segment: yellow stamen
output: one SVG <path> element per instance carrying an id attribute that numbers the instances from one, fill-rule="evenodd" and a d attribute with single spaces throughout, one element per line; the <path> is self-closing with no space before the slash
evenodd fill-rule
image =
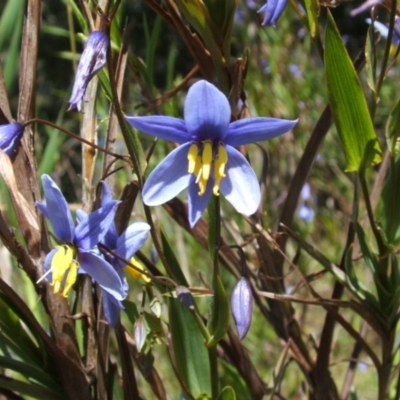
<path id="1" fill-rule="evenodd" d="M 63 245 L 62 246 L 58 246 L 57 250 L 52 259 L 51 265 L 52 281 L 52 286 L 54 286 L 54 293 L 58 293 L 60 289 L 62 282 L 64 281 L 65 275 L 75 261 L 73 259 L 76 253 L 76 249 L 71 246 Z M 76 279 L 76 274 L 74 279 L 72 283 L 73 276 L 73 272 L 70 279 L 67 276 L 67 285 L 69 285 L 69 289 L 73 285 Z M 67 292 L 64 290 L 63 295 Z"/>
<path id="2" fill-rule="evenodd" d="M 213 190 L 214 195 L 218 196 L 219 194 L 219 186 L 222 178 L 226 176 L 225 172 L 225 168 L 228 161 L 228 156 L 225 147 L 219 143 L 218 147 L 218 151 L 216 159 L 214 163 L 214 177 L 215 181 L 214 185 Z"/>
<path id="3" fill-rule="evenodd" d="M 188 162 L 188 172 L 196 177 L 196 181 L 195 181 L 199 188 L 199 196 L 204 195 L 206 191 L 208 182 L 210 178 L 212 169 L 213 168 L 214 178 L 215 182 L 213 188 L 213 192 L 215 195 L 219 195 L 219 188 L 221 180 L 225 177 L 225 168 L 228 160 L 228 156 L 225 148 L 223 144 L 219 143 L 216 153 L 215 144 L 210 140 L 206 140 L 200 144 L 192 143 L 187 154 Z"/>
<path id="4" fill-rule="evenodd" d="M 212 142 L 210 141 L 205 141 L 203 146 L 202 161 L 202 178 L 207 182 L 210 176 L 211 169 L 211 165 L 213 158 L 213 151 Z"/>
<path id="5" fill-rule="evenodd" d="M 66 277 L 66 280 L 63 291 L 63 296 L 66 297 L 68 296 L 68 293 L 76 281 L 78 273 L 79 265 L 79 264 L 76 260 L 72 260 L 71 264 L 70 265 L 69 271 Z"/>
<path id="6" fill-rule="evenodd" d="M 196 144 L 192 144 L 189 149 L 188 156 L 187 155 L 188 161 L 188 173 L 192 174 L 195 173 L 196 166 L 199 168 L 198 164 L 197 166 L 198 151 L 198 147 Z"/>
<path id="7" fill-rule="evenodd" d="M 140 271 L 144 271 L 142 264 L 137 261 L 133 256 L 130 261 L 130 264 L 131 264 L 136 268 L 134 268 L 130 265 L 126 265 L 123 270 L 130 276 L 134 279 L 137 280 L 141 277 L 147 284 L 151 281 L 150 277 L 146 275 L 141 273 Z"/>

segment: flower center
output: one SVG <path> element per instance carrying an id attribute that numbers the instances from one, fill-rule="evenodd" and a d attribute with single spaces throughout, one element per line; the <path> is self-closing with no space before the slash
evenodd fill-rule
<path id="1" fill-rule="evenodd" d="M 190 147 L 188 153 L 188 172 L 196 176 L 196 182 L 200 188 L 198 193 L 200 196 L 204 194 L 206 190 L 208 181 L 213 171 L 214 184 L 213 189 L 214 195 L 218 196 L 221 179 L 226 176 L 225 169 L 228 159 L 227 153 L 223 143 L 220 142 L 216 143 L 209 140 L 199 143 L 193 143 Z"/>
<path id="2" fill-rule="evenodd" d="M 53 257 L 51 262 L 51 266 L 50 270 L 52 274 L 52 281 L 51 285 L 54 286 L 54 293 L 58 293 L 60 289 L 62 284 L 64 283 L 64 287 L 62 293 L 64 297 L 67 297 L 69 291 L 75 282 L 76 280 L 79 267 L 79 264 L 74 258 L 76 254 L 76 250 L 73 246 L 65 245 L 57 246 L 57 250 Z"/>

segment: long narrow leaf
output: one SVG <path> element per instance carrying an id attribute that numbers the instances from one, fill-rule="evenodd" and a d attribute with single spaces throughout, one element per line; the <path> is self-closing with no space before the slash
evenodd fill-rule
<path id="1" fill-rule="evenodd" d="M 338 132 L 343 145 L 347 160 L 346 171 L 358 171 L 381 161 L 381 150 L 374 129 L 362 88 L 356 72 L 338 31 L 331 13 L 328 10 L 328 15 L 325 42 L 325 61 L 326 79 L 329 99 Z"/>

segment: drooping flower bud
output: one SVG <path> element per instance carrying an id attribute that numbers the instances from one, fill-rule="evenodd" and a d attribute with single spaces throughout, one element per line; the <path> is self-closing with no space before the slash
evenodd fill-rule
<path id="1" fill-rule="evenodd" d="M 250 327 L 252 319 L 253 298 L 251 288 L 249 281 L 242 276 L 235 286 L 232 292 L 231 299 L 231 306 L 232 312 L 239 337 L 242 340 L 246 335 Z"/>
<path id="2" fill-rule="evenodd" d="M 15 151 L 16 147 L 23 135 L 24 130 L 24 126 L 16 122 L 0 125 L 0 147 L 7 155 L 11 156 Z"/>
<path id="3" fill-rule="evenodd" d="M 109 44 L 109 39 L 105 33 L 100 31 L 93 31 L 90 35 L 80 59 L 77 72 L 74 83 L 70 100 L 68 101 L 69 105 L 68 111 L 75 109 L 75 108 L 81 111 L 81 104 L 84 99 L 84 95 L 87 87 L 90 81 L 94 76 L 106 63 L 106 57 Z"/>
<path id="4" fill-rule="evenodd" d="M 194 309 L 194 302 L 192 294 L 189 289 L 183 286 L 177 286 L 176 289 L 176 293 L 177 297 L 182 304 L 188 308 L 192 310 Z"/>

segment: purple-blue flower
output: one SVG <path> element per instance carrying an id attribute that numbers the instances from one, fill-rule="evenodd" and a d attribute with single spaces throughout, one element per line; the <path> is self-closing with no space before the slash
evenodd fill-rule
<path id="1" fill-rule="evenodd" d="M 81 110 L 81 104 L 84 99 L 84 95 L 87 87 L 90 81 L 93 77 L 106 63 L 106 57 L 109 44 L 109 39 L 105 33 L 100 31 L 93 31 L 89 36 L 83 52 L 80 59 L 77 72 L 74 83 L 71 96 L 68 102 L 69 106 L 68 111 L 75 109 Z"/>
<path id="2" fill-rule="evenodd" d="M 132 224 L 119 236 L 115 224 L 112 223 L 102 241 L 102 243 L 107 249 L 111 250 L 125 260 L 130 261 L 139 248 L 143 246 L 149 235 L 150 227 L 147 223 L 141 222 L 137 222 Z M 119 320 L 120 310 L 124 308 L 120 300 L 117 299 L 106 291 L 103 291 L 103 303 L 105 318 L 111 327 L 115 327 Z M 110 253 L 106 255 L 106 259 L 113 267 L 118 274 L 124 285 L 125 298 L 128 291 L 128 287 L 124 272 L 128 268 L 132 268 L 116 256 Z M 111 203 L 115 203 L 112 197 L 109 189 L 106 183 L 102 181 L 102 198 L 101 207 L 104 208 Z"/>
<path id="3" fill-rule="evenodd" d="M 311 192 L 311 187 L 310 185 L 307 181 L 303 186 L 303 187 L 300 194 L 300 198 L 301 202 L 297 212 L 299 218 L 307 222 L 311 222 L 313 221 L 315 217 L 315 210 L 308 205 L 309 201 L 313 202 L 313 200 Z"/>
<path id="4" fill-rule="evenodd" d="M 136 128 L 148 134 L 178 143 L 180 146 L 175 149 L 152 171 L 144 185 L 142 194 L 144 203 L 151 206 L 160 205 L 170 200 L 188 186 L 189 223 L 193 227 L 201 216 L 213 194 L 218 196 L 220 191 L 237 211 L 246 215 L 255 213 L 260 203 L 260 188 L 256 175 L 246 159 L 235 147 L 268 139 L 281 135 L 294 127 L 298 120 L 291 121 L 272 118 L 247 118 L 230 123 L 231 111 L 228 100 L 224 94 L 207 81 L 201 80 L 194 84 L 187 94 L 184 110 L 184 120 L 165 116 L 126 117 L 127 121 Z"/>
<path id="5" fill-rule="evenodd" d="M 287 4 L 287 0 L 268 0 L 267 3 L 257 12 L 260 13 L 265 12 L 265 14 L 264 19 L 262 24 L 266 26 L 275 26 L 277 22 L 284 10 Z"/>
<path id="6" fill-rule="evenodd" d="M 0 125 L 0 147 L 7 155 L 11 156 L 14 152 L 19 142 L 23 135 L 24 131 L 24 126 L 16 122 Z"/>
<path id="7" fill-rule="evenodd" d="M 84 215 L 75 226 L 67 203 L 59 188 L 48 175 L 42 175 L 42 180 L 45 202 L 36 202 L 37 207 L 51 223 L 55 236 L 62 244 L 53 249 L 46 255 L 44 265 L 45 277 L 54 287 L 54 292 L 58 293 L 63 286 L 62 293 L 66 298 L 70 289 L 75 282 L 78 273 L 85 273 L 91 276 L 103 289 L 117 300 L 122 300 L 125 295 L 124 286 L 120 277 L 111 264 L 98 253 L 97 244 L 103 240 L 113 221 L 115 213 L 116 201 L 111 202 L 88 215 Z"/>

